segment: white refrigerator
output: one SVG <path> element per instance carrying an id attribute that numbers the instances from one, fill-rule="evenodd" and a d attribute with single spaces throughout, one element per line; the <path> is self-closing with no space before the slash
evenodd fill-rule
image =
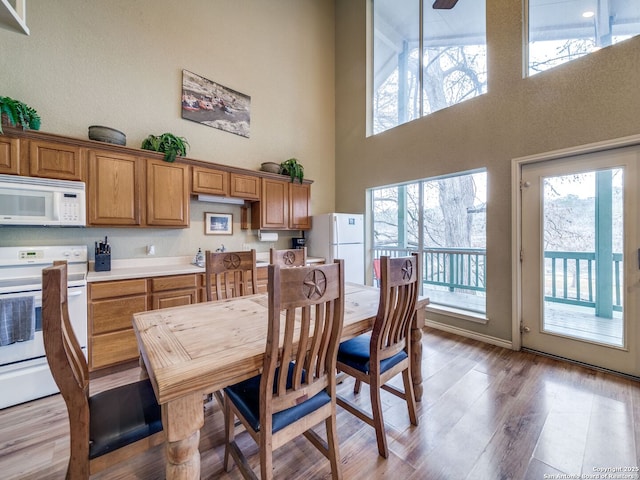
<path id="1" fill-rule="evenodd" d="M 326 214 L 313 216 L 312 222 L 312 228 L 307 237 L 307 246 L 308 256 L 323 257 L 328 264 L 337 259 L 344 259 L 345 281 L 364 285 L 365 270 L 364 265 L 364 216 L 360 214 L 330 213 Z"/>

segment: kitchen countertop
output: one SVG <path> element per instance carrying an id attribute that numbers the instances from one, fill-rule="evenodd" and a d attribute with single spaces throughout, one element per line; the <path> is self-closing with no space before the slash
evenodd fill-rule
<path id="1" fill-rule="evenodd" d="M 94 262 L 89 262 L 89 271 L 87 275 L 87 282 L 91 283 L 95 282 L 174 275 L 198 273 L 204 273 L 204 268 L 192 264 L 193 256 L 180 256 L 176 257 L 166 257 L 140 258 L 113 260 L 111 262 L 111 271 L 94 272 Z M 264 267 L 268 266 L 269 252 L 261 252 L 256 255 L 258 268 Z M 308 264 L 325 262 L 324 258 L 312 257 L 307 257 Z"/>

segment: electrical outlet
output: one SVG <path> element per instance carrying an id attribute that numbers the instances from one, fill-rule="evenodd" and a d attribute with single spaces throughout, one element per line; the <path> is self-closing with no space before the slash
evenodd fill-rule
<path id="1" fill-rule="evenodd" d="M 147 255 L 155 255 L 155 245 L 152 244 L 147 246 Z"/>
<path id="2" fill-rule="evenodd" d="M 248 244 L 247 243 L 243 243 L 242 245 L 242 249 L 243 251 L 247 251 L 251 249 L 250 248 Z"/>

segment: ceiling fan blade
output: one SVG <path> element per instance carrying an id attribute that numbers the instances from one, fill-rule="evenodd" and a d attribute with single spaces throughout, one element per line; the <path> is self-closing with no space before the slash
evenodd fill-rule
<path id="1" fill-rule="evenodd" d="M 458 1 L 459 0 L 435 0 L 433 4 L 433 9 L 450 9 L 454 7 Z"/>

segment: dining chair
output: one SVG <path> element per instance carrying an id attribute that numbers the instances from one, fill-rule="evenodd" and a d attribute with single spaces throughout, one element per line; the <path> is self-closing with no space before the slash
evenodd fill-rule
<path id="1" fill-rule="evenodd" d="M 47 360 L 54 379 L 66 404 L 70 425 L 70 455 L 66 476 L 67 480 L 87 479 L 93 474 L 164 442 L 164 435 L 161 418 L 161 409 L 157 402 L 149 379 L 119 386 L 90 396 L 88 366 L 84 355 L 70 322 L 67 303 L 67 262 L 54 262 L 53 266 L 43 269 L 42 329 Z"/>
<path id="2" fill-rule="evenodd" d="M 205 253 L 205 284 L 207 301 L 219 300 L 258 293 L 257 284 L 256 250 L 253 249 L 249 251 L 223 252 L 212 252 L 208 250 Z"/>
<path id="3" fill-rule="evenodd" d="M 231 456 L 245 478 L 257 478 L 235 440 L 234 424 L 236 416 L 259 447 L 261 480 L 272 479 L 273 451 L 302 434 L 330 461 L 332 479 L 342 479 L 336 425 L 336 355 L 343 324 L 344 304 L 344 272 L 342 259 L 332 264 L 293 268 L 282 268 L 278 265 L 268 265 L 268 322 L 265 353 L 261 374 L 224 389 L 226 441 L 224 463 L 225 470 L 229 472 Z M 324 420 L 327 439 L 325 440 L 311 428 Z"/>
<path id="4" fill-rule="evenodd" d="M 306 266 L 306 247 L 299 249 L 291 249 L 277 250 L 273 248 L 270 249 L 270 264 L 277 264 L 283 267 L 302 266 Z"/>
<path id="5" fill-rule="evenodd" d="M 337 369 L 355 378 L 354 394 L 360 393 L 361 381 L 369 385 L 371 404 L 371 414 L 341 396 L 337 397 L 337 404 L 375 428 L 379 454 L 385 458 L 389 457 L 383 417 L 380 388 L 406 400 L 411 424 L 418 425 L 411 371 L 411 355 L 410 328 L 415 313 L 420 284 L 420 266 L 419 255 L 415 253 L 408 257 L 392 258 L 385 256 L 380 257 L 380 296 L 378 308 L 372 331 L 341 343 L 338 350 Z M 402 372 L 404 391 L 386 382 Z"/>

